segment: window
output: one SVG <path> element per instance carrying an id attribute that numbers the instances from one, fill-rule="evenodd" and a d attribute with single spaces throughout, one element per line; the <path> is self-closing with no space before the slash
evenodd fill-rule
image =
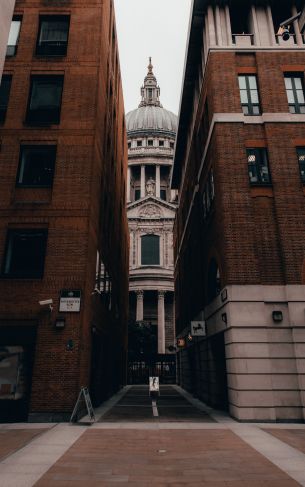
<path id="1" fill-rule="evenodd" d="M 240 75 L 238 77 L 240 92 L 241 103 L 244 115 L 260 115 L 260 107 L 258 90 L 257 83 L 257 79 L 255 75 Z"/>
<path id="2" fill-rule="evenodd" d="M 131 147 L 131 142 L 128 142 L 128 149 L 132 148 Z"/>
<path id="3" fill-rule="evenodd" d="M 142 265 L 160 265 L 160 237 L 156 235 L 145 235 L 141 237 L 141 261 Z"/>
<path id="4" fill-rule="evenodd" d="M 51 187 L 53 182 L 56 153 L 56 146 L 21 146 L 20 155 L 20 160 L 16 184 L 17 186 L 28 187 Z"/>
<path id="5" fill-rule="evenodd" d="M 252 149 L 247 149 L 248 164 L 248 168 L 250 183 L 255 185 L 266 184 L 270 184 L 271 180 L 269 172 L 268 159 L 267 150 L 264 148 L 254 148 Z"/>
<path id="6" fill-rule="evenodd" d="M 31 77 L 30 93 L 27 112 L 26 121 L 32 124 L 59 124 L 60 120 L 60 114 L 63 83 L 63 76 L 41 76 L 37 75 Z"/>
<path id="7" fill-rule="evenodd" d="M 170 148 L 173 149 L 174 149 L 174 142 L 170 142 Z"/>
<path id="8" fill-rule="evenodd" d="M 290 113 L 294 114 L 298 114 L 305 113 L 304 85 L 303 80 L 303 75 L 297 74 L 285 74 L 285 83 Z"/>
<path id="9" fill-rule="evenodd" d="M 63 15 L 55 16 L 57 15 L 48 15 L 44 16 L 40 16 L 39 29 L 36 50 L 36 55 L 49 56 L 65 56 L 67 51 L 70 17 Z"/>
<path id="10" fill-rule="evenodd" d="M 148 140 L 148 146 L 153 146 L 153 140 Z"/>
<path id="11" fill-rule="evenodd" d="M 135 201 L 139 200 L 141 197 L 141 193 L 140 189 L 135 189 Z"/>
<path id="12" fill-rule="evenodd" d="M 143 141 L 139 140 L 137 142 L 137 147 L 141 147 L 142 146 L 142 142 Z"/>
<path id="13" fill-rule="evenodd" d="M 304 184 L 305 182 L 305 147 L 301 148 L 299 148 L 297 149 L 299 164 L 301 179 Z"/>
<path id="14" fill-rule="evenodd" d="M 159 140 L 159 145 L 160 147 L 164 147 L 164 141 L 163 140 Z"/>
<path id="15" fill-rule="evenodd" d="M 13 16 L 13 19 L 11 23 L 8 41 L 6 55 L 7 57 L 11 57 L 16 55 L 19 37 L 21 25 L 22 18 L 19 16 Z"/>
<path id="16" fill-rule="evenodd" d="M 12 76 L 10 75 L 3 75 L 2 78 L 0 88 L 0 123 L 5 121 L 8 104 L 11 86 Z"/>
<path id="17" fill-rule="evenodd" d="M 3 269 L 2 273 L 4 277 L 13 278 L 42 278 L 43 274 L 47 240 L 47 229 L 12 229 L 8 230 L 5 255 L 3 265 Z"/>
<path id="18" fill-rule="evenodd" d="M 167 193 L 166 189 L 161 189 L 160 192 L 160 196 L 162 200 L 166 201 L 167 197 Z"/>

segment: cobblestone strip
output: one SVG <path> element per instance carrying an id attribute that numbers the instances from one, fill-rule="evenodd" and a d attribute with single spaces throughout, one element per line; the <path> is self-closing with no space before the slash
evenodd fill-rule
<path id="1" fill-rule="evenodd" d="M 233 432 L 257 451 L 292 478 L 297 481 L 300 485 L 305 487 L 305 455 L 299 451 L 260 429 L 258 426 L 236 423 L 233 425 L 228 425 L 232 432 Z"/>
<path id="2" fill-rule="evenodd" d="M 0 483 L 1 487 L 32 487 L 49 469 L 80 437 L 88 428 L 84 426 L 71 426 L 65 423 L 57 425 L 52 429 L 41 435 L 19 450 L 0 462 Z"/>

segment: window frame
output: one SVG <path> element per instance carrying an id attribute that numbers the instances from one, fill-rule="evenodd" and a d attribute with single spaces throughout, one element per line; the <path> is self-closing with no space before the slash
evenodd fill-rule
<path id="1" fill-rule="evenodd" d="M 242 110 L 245 116 L 257 116 L 261 115 L 262 111 L 261 110 L 261 105 L 259 93 L 258 79 L 257 74 L 253 73 L 254 74 L 245 74 L 242 73 L 238 74 L 238 82 L 239 86 L 240 98 Z M 255 90 L 251 88 L 249 78 L 254 78 L 256 83 L 256 89 L 258 101 L 257 103 L 253 103 L 251 94 L 251 92 Z M 246 88 L 247 89 L 242 89 L 240 86 L 240 78 L 245 78 Z M 245 91 L 247 95 L 247 103 L 243 103 L 241 93 L 242 95 L 242 91 Z M 258 109 L 258 113 L 254 113 L 254 108 L 257 107 Z M 247 107 L 249 113 L 245 113 L 244 108 L 245 107 Z"/>
<path id="2" fill-rule="evenodd" d="M 296 78 L 300 79 L 304 98 L 305 98 L 305 92 L 304 73 L 298 72 L 294 72 L 296 73 L 290 72 L 292 73 L 284 73 L 284 78 L 285 88 L 287 99 L 290 114 L 305 114 L 305 102 L 304 100 L 304 103 L 300 103 L 298 99 L 297 93 L 298 91 L 295 85 L 295 80 Z M 288 91 L 292 91 L 294 100 L 294 104 L 290 103 L 289 102 Z M 292 90 L 288 90 L 286 84 L 286 79 L 291 79 L 292 85 Z M 294 107 L 295 111 L 291 111 L 291 110 L 292 105 Z M 302 113 L 301 108 L 304 108 L 303 112 Z"/>
<path id="3" fill-rule="evenodd" d="M 249 182 L 251 186 L 272 186 L 272 181 L 270 169 L 268 152 L 267 147 L 247 147 L 246 150 L 247 158 L 247 162 Z M 262 181 L 260 168 L 261 166 L 260 161 L 262 160 L 261 156 L 263 156 L 265 160 L 268 173 L 268 181 Z M 258 181 L 251 181 L 250 172 L 250 167 L 255 165 L 256 173 Z M 249 157 L 251 151 L 255 153 L 256 157 L 256 160 L 254 164 L 249 164 Z M 259 161 L 258 158 L 258 154 L 259 156 Z"/>
<path id="4" fill-rule="evenodd" d="M 43 14 L 39 16 L 39 22 L 36 42 L 35 55 L 41 57 L 65 57 L 67 54 L 69 39 L 70 26 L 71 16 L 66 14 Z M 63 19 L 63 18 L 67 20 L 67 40 L 64 42 L 62 42 L 62 46 L 57 46 L 57 53 L 55 48 L 54 50 L 54 45 L 50 47 L 51 42 L 50 40 L 48 46 L 46 41 L 45 46 L 40 45 L 40 39 L 41 33 L 42 23 L 46 21 L 51 18 L 55 22 Z"/>
<path id="5" fill-rule="evenodd" d="M 45 263 L 47 251 L 48 235 L 48 228 L 8 228 L 6 237 L 5 248 L 2 261 L 1 278 L 8 279 L 39 279 L 39 280 L 43 279 L 45 267 Z M 13 250 L 9 248 L 13 245 L 13 237 L 19 235 L 33 234 L 32 235 L 38 234 L 36 235 L 42 234 L 41 262 L 41 267 L 38 271 L 28 272 L 24 271 L 19 272 L 6 271 L 6 267 L 11 267 L 13 256 Z M 8 253 L 11 252 L 11 255 Z M 7 260 L 10 259 L 10 262 Z"/>
<path id="6" fill-rule="evenodd" d="M 37 126 L 41 126 L 58 125 L 60 124 L 62 104 L 64 85 L 64 75 L 56 75 L 51 74 L 47 75 L 31 75 L 29 93 L 27 106 L 25 123 L 28 125 Z M 46 84 L 50 83 L 51 79 L 61 81 L 61 86 L 60 103 L 56 109 L 38 109 L 34 110 L 30 108 L 33 92 L 34 84 L 36 80 Z M 48 114 L 48 117 L 45 115 Z"/>
<path id="7" fill-rule="evenodd" d="M 40 144 L 35 145 L 27 144 L 21 144 L 20 147 L 19 159 L 19 163 L 17 172 L 16 177 L 16 188 L 52 188 L 53 186 L 55 170 L 56 159 L 57 149 L 57 145 L 53 144 L 46 145 Z M 48 149 L 49 153 L 53 160 L 52 163 L 53 167 L 52 168 L 52 173 L 51 178 L 49 184 L 37 184 L 23 183 L 19 181 L 20 177 L 20 173 L 24 164 L 23 159 L 23 150 L 32 150 L 42 151 L 44 149 Z"/>

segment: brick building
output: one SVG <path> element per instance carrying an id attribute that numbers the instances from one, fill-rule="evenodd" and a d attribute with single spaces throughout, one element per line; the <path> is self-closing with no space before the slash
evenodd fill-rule
<path id="1" fill-rule="evenodd" d="M 128 299 L 128 229 L 125 205 L 126 196 L 127 148 L 124 112 L 113 2 L 109 0 L 46 2 L 42 0 L 18 0 L 15 10 L 12 41 L 8 49 L 0 91 L 1 102 L 0 203 L 0 255 L 1 265 L 0 296 L 0 420 L 61 420 L 69 417 L 81 386 L 89 386 L 94 404 L 98 404 L 125 383 Z"/>
<path id="2" fill-rule="evenodd" d="M 242 420 L 305 420 L 305 206 L 305 112 L 304 95 L 305 43 L 297 19 L 289 24 L 290 37 L 285 42 L 278 31 L 280 23 L 296 15 L 303 6 L 302 2 L 268 2 L 195 0 L 192 11 L 172 184 L 180 193 L 179 209 L 175 224 L 175 279 L 177 336 L 186 338 L 186 347 L 179 352 L 179 382 L 212 406 L 228 408 L 232 416 Z M 189 337 L 191 321 L 205 321 L 206 337 Z"/>

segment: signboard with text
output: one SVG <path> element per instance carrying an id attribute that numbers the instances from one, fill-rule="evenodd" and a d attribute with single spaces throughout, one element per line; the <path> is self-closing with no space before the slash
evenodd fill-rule
<path id="1" fill-rule="evenodd" d="M 81 300 L 81 290 L 62 290 L 60 294 L 60 299 L 59 312 L 80 312 Z"/>

